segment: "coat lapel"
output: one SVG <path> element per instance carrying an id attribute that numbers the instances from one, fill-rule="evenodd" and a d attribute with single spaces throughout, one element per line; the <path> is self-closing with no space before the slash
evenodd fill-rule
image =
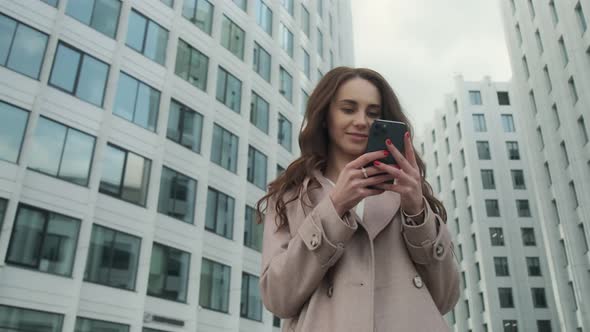
<path id="1" fill-rule="evenodd" d="M 365 200 L 364 213 L 362 220 L 357 214 L 355 210 L 351 211 L 357 222 L 365 228 L 369 235 L 371 240 L 375 239 L 378 234 L 391 222 L 398 211 L 400 206 L 400 194 L 390 191 L 386 191 L 379 195 L 367 197 Z M 306 204 L 301 204 L 306 216 L 320 200 L 326 195 L 330 193 L 333 188 L 332 184 L 327 180 L 319 170 L 314 170 L 312 173 L 322 186 L 313 192 L 308 192 L 310 197 L 300 197 L 300 201 L 313 204 L 311 208 L 307 207 Z M 307 192 L 307 189 L 310 179 L 309 177 L 304 180 L 303 192 Z"/>

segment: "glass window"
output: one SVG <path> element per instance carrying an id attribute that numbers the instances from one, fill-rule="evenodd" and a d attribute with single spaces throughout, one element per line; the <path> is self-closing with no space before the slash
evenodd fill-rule
<path id="1" fill-rule="evenodd" d="M 160 190 L 158 206 L 158 212 L 191 224 L 194 222 L 194 213 L 196 194 L 197 181 L 176 171 L 163 167 L 160 186 Z"/>
<path id="2" fill-rule="evenodd" d="M 515 132 L 515 129 L 513 117 L 511 114 L 503 114 L 501 115 L 503 130 L 504 128 L 504 132 Z"/>
<path id="3" fill-rule="evenodd" d="M 273 327 L 280 327 L 280 323 L 281 319 L 278 317 L 273 315 Z"/>
<path id="4" fill-rule="evenodd" d="M 317 42 L 318 53 L 323 59 L 324 53 L 324 45 L 323 34 L 319 28 L 318 27 L 317 32 L 318 37 Z"/>
<path id="5" fill-rule="evenodd" d="M 246 204 L 245 215 L 244 242 L 244 245 L 247 247 L 260 252 L 262 251 L 262 241 L 263 229 L 262 224 L 258 224 L 256 220 L 256 210 Z"/>
<path id="6" fill-rule="evenodd" d="M 572 99 L 572 104 L 576 104 L 579 98 L 578 95 L 575 83 L 573 77 L 570 77 L 568 81 L 569 91 L 570 89 L 570 95 Z"/>
<path id="7" fill-rule="evenodd" d="M 310 38 L 310 14 L 306 7 L 302 4 L 301 5 L 301 17 L 302 15 L 301 22 L 301 27 L 303 31 L 308 38 Z"/>
<path id="8" fill-rule="evenodd" d="M 533 303 L 535 308 L 547 308 L 547 302 L 545 294 L 545 289 L 543 288 L 531 288 L 532 297 L 533 299 Z"/>
<path id="9" fill-rule="evenodd" d="M 186 252 L 167 246 L 157 243 L 153 244 L 151 259 L 147 294 L 153 296 L 175 301 L 186 302 L 187 294 L 188 282 L 190 263 L 190 254 Z"/>
<path id="10" fill-rule="evenodd" d="M 174 0 L 160 0 L 163 4 L 167 5 L 167 6 L 172 8 L 174 4 Z"/>
<path id="11" fill-rule="evenodd" d="M 113 110 L 113 113 L 125 119 L 151 131 L 156 131 L 156 127 L 160 101 L 161 92 L 157 90 L 129 75 L 121 71 L 118 82 L 117 93 Z"/>
<path id="12" fill-rule="evenodd" d="M 108 144 L 106 149 L 103 166 L 103 171 L 99 190 L 101 193 L 113 196 L 129 202 L 145 206 L 151 167 L 151 160 L 142 157 L 136 154 L 110 144 Z"/>
<path id="13" fill-rule="evenodd" d="M 515 29 L 517 39 L 519 47 L 521 44 L 522 46 L 522 40 L 523 42 L 522 35 L 521 29 L 519 24 L 516 24 Z"/>
<path id="14" fill-rule="evenodd" d="M 486 199 L 485 202 L 486 208 L 486 212 L 488 217 L 499 217 L 500 215 L 498 200 L 494 199 Z"/>
<path id="15" fill-rule="evenodd" d="M 38 121 L 33 142 L 31 157 L 28 168 L 69 181 L 80 185 L 87 186 L 88 184 L 94 148 L 96 139 L 94 137 L 72 128 L 67 127 L 42 116 L 41 116 Z"/>
<path id="16" fill-rule="evenodd" d="M 438 166 L 439 164 L 438 159 L 438 155 L 437 151 L 434 151 L 435 166 L 439 167 Z"/>
<path id="17" fill-rule="evenodd" d="M 235 202 L 234 198 L 210 187 L 208 189 L 205 229 L 216 234 L 224 237 L 233 241 L 234 215 L 234 210 Z"/>
<path id="18" fill-rule="evenodd" d="M 257 73 L 264 79 L 268 82 L 272 79 L 270 78 L 271 66 L 271 57 L 269 53 L 257 43 L 255 41 L 254 45 L 253 68 L 253 70 Z"/>
<path id="19" fill-rule="evenodd" d="M 513 308 L 514 306 L 513 298 L 512 293 L 512 288 L 499 288 L 498 291 L 499 291 L 500 305 L 501 308 Z"/>
<path id="20" fill-rule="evenodd" d="M 519 200 L 521 199 L 517 200 L 516 201 L 518 216 L 521 217 L 530 217 L 531 215 L 529 204 L 529 201 L 527 200 Z"/>
<path id="21" fill-rule="evenodd" d="M 139 52 L 158 63 L 164 65 L 166 58 L 166 52 L 169 32 L 158 24 L 145 16 L 134 10 L 132 10 L 130 15 L 126 45 Z"/>
<path id="22" fill-rule="evenodd" d="M 294 36 L 292 32 L 282 23 L 280 24 L 281 48 L 292 58 L 293 58 L 294 40 Z"/>
<path id="23" fill-rule="evenodd" d="M 115 38 L 117 30 L 118 22 L 121 6 L 121 2 L 118 0 L 78 0 L 76 1 L 68 1 L 68 4 L 66 8 L 66 14 L 87 25 L 111 38 Z"/>
<path id="24" fill-rule="evenodd" d="M 561 55 L 562 57 L 562 62 L 564 66 L 568 64 L 569 60 L 569 58 L 567 50 L 565 45 L 563 36 L 562 35 L 558 41 L 559 46 Z"/>
<path id="25" fill-rule="evenodd" d="M 534 114 L 537 114 L 538 110 L 537 111 L 537 106 L 535 97 L 534 92 L 535 91 L 531 90 L 529 92 L 529 100 L 531 105 L 532 111 L 533 109 Z"/>
<path id="26" fill-rule="evenodd" d="M 518 332 L 518 328 L 517 321 L 513 320 L 503 320 L 503 331 L 506 332 Z"/>
<path id="27" fill-rule="evenodd" d="M 3 198 L 0 198 L 0 234 L 2 228 L 5 214 L 7 205 L 7 200 Z"/>
<path id="28" fill-rule="evenodd" d="M 262 322 L 262 302 L 259 287 L 259 277 L 243 272 L 242 275 L 242 288 L 241 293 L 240 312 L 240 316 L 245 318 L 254 320 Z"/>
<path id="29" fill-rule="evenodd" d="M 542 42 L 542 41 L 539 30 L 537 29 L 535 32 L 535 37 L 538 51 L 541 55 L 544 51 L 544 48 Z"/>
<path id="30" fill-rule="evenodd" d="M 473 114 L 473 116 L 474 130 L 477 132 L 486 132 L 487 130 L 486 126 L 485 115 L 483 114 Z"/>
<path id="31" fill-rule="evenodd" d="M 39 78 L 41 68 L 47 44 L 48 35 L 21 23 L 11 18 L 0 13 L 0 65 L 35 79 Z"/>
<path id="32" fill-rule="evenodd" d="M 178 76 L 182 78 L 201 90 L 206 91 L 208 71 L 209 58 L 205 55 L 179 38 L 177 57 L 176 59 L 175 72 Z"/>
<path id="33" fill-rule="evenodd" d="M 241 94 L 242 82 L 236 77 L 230 73 L 220 66 L 218 69 L 217 86 L 216 95 L 216 99 L 237 113 L 240 113 L 241 99 Z"/>
<path id="34" fill-rule="evenodd" d="M 57 7 L 58 1 L 59 0 L 40 0 L 43 2 L 54 7 Z"/>
<path id="35" fill-rule="evenodd" d="M 247 180 L 261 189 L 266 191 L 267 177 L 267 156 L 251 146 L 249 145 L 248 157 Z"/>
<path id="36" fill-rule="evenodd" d="M 583 35 L 586 30 L 587 30 L 587 23 L 585 17 L 580 1 L 578 1 L 576 5 L 575 10 L 577 18 L 578 24 Z"/>
<path id="37" fill-rule="evenodd" d="M 288 151 L 291 152 L 292 144 L 292 125 L 290 121 L 285 117 L 281 114 L 279 114 L 278 122 L 278 143 L 282 146 Z"/>
<path id="38" fill-rule="evenodd" d="M 134 290 L 136 278 L 138 261 L 140 250 L 141 238 L 95 224 L 93 225 L 84 278 L 85 281 L 96 283 L 112 287 L 130 290 Z"/>
<path id="39" fill-rule="evenodd" d="M 522 58 L 522 62 L 523 70 L 527 79 L 530 77 L 530 73 L 528 63 L 526 56 L 523 56 Z"/>
<path id="40" fill-rule="evenodd" d="M 281 0 L 282 5 L 287 11 L 291 16 L 294 16 L 294 0 Z"/>
<path id="41" fill-rule="evenodd" d="M 518 142 L 512 141 L 508 141 L 507 143 L 506 141 L 506 145 L 508 153 L 508 159 L 511 160 L 520 160 L 519 150 L 518 146 Z"/>
<path id="42" fill-rule="evenodd" d="M 545 83 L 547 87 L 547 91 L 550 92 L 552 91 L 552 84 L 548 68 L 547 66 L 544 66 L 543 70 L 545 79 Z"/>
<path id="43" fill-rule="evenodd" d="M 247 0 L 233 0 L 231 1 L 244 11 L 247 11 Z"/>
<path id="44" fill-rule="evenodd" d="M 492 246 L 504 246 L 504 239 L 503 232 L 502 228 L 496 227 L 492 227 L 490 228 L 489 228 L 491 243 Z"/>
<path id="45" fill-rule="evenodd" d="M 483 189 L 496 189 L 494 178 L 493 170 L 481 170 L 481 174 Z"/>
<path id="46" fill-rule="evenodd" d="M 549 320 L 537 320 L 537 331 L 540 332 L 552 332 L 551 323 L 551 321 Z"/>
<path id="47" fill-rule="evenodd" d="M 311 70 L 310 69 L 310 56 L 305 49 L 301 49 L 303 50 L 303 65 L 304 73 L 309 80 L 311 76 L 310 75 Z"/>
<path id="48" fill-rule="evenodd" d="M 99 320 L 90 319 L 81 317 L 77 317 L 76 320 L 75 332 L 94 332 L 98 331 L 119 332 L 129 332 L 129 325 L 122 324 Z"/>
<path id="49" fill-rule="evenodd" d="M 236 173 L 237 169 L 238 148 L 239 142 L 239 138 L 227 130 L 215 123 L 214 126 L 211 153 L 211 161 L 231 172 Z"/>
<path id="50" fill-rule="evenodd" d="M 541 276 L 541 272 L 540 263 L 539 257 L 526 257 L 526 261 L 528 273 L 529 276 Z"/>
<path id="51" fill-rule="evenodd" d="M 509 272 L 508 261 L 507 257 L 494 257 L 493 260 L 494 260 L 494 264 L 496 276 L 510 276 Z"/>
<path id="52" fill-rule="evenodd" d="M 25 205 L 19 204 L 12 235 L 6 258 L 6 262 L 54 274 L 71 277 L 80 224 L 80 220 L 72 218 L 59 214 Z"/>
<path id="53" fill-rule="evenodd" d="M 525 246 L 534 246 L 536 245 L 536 241 L 535 237 L 534 230 L 533 228 L 521 228 L 521 232 L 523 244 Z"/>
<path id="54" fill-rule="evenodd" d="M 472 90 L 474 91 L 469 91 L 469 95 L 471 104 L 474 105 L 482 105 L 482 103 L 481 92 L 477 90 Z"/>
<path id="55" fill-rule="evenodd" d="M 250 117 L 250 122 L 266 134 L 268 134 L 269 126 L 269 103 L 257 94 L 254 92 L 252 92 L 252 97 Z"/>
<path id="56" fill-rule="evenodd" d="M 23 331 L 25 327 L 27 331 L 44 332 L 61 332 L 63 323 L 64 315 L 60 314 L 46 312 L 8 306 L 0 304 L 0 325 L 6 332 L 19 331 Z"/>
<path id="57" fill-rule="evenodd" d="M 498 100 L 498 104 L 501 105 L 510 105 L 510 101 L 509 94 L 507 91 L 498 91 L 497 94 Z"/>
<path id="58" fill-rule="evenodd" d="M 200 153 L 201 145 L 203 122 L 203 115 L 172 99 L 170 106 L 167 133 L 167 138 L 197 153 Z"/>
<path id="59" fill-rule="evenodd" d="M 586 127 L 584 119 L 582 115 L 577 120 L 578 127 L 580 134 L 581 140 L 583 145 L 586 145 L 589 141 L 589 136 Z"/>
<path id="60" fill-rule="evenodd" d="M 301 112 L 302 115 L 305 115 L 308 102 L 309 98 L 308 92 L 307 94 L 304 90 L 301 90 L 302 93 Z"/>
<path id="61" fill-rule="evenodd" d="M 511 170 L 511 174 L 513 186 L 514 189 L 526 189 L 523 170 Z"/>
<path id="62" fill-rule="evenodd" d="M 272 36 L 272 26 L 273 14 L 270 8 L 261 0 L 256 0 L 256 17 L 257 23 L 268 35 Z"/>
<path id="63" fill-rule="evenodd" d="M 221 44 L 229 51 L 243 61 L 244 53 L 245 33 L 243 29 L 242 29 L 225 15 L 223 15 L 221 31 Z"/>
<path id="64" fill-rule="evenodd" d="M 60 42 L 57 48 L 51 75 L 49 80 L 49 84 L 67 93 L 72 94 L 83 100 L 102 108 L 106 84 L 108 79 L 109 65 L 62 42 Z"/>
<path id="65" fill-rule="evenodd" d="M 16 107 L 1 101 L 0 102 L 0 143 L 0 160 L 4 160 L 13 163 L 17 163 L 19 158 L 21 147 L 23 141 L 26 128 L 28 121 L 29 112 Z"/>
<path id="66" fill-rule="evenodd" d="M 293 79 L 291 75 L 281 66 L 280 69 L 280 86 L 279 90 L 280 94 L 284 97 L 290 102 L 292 103 L 293 91 Z"/>
<path id="67" fill-rule="evenodd" d="M 213 17 L 214 6 L 210 2 L 206 0 L 183 0 L 182 16 L 184 17 L 204 32 L 209 35 L 211 34 L 212 21 Z"/>
<path id="68" fill-rule="evenodd" d="M 202 260 L 200 284 L 199 299 L 199 305 L 204 308 L 225 313 L 229 313 L 229 299 L 231 271 L 231 267 L 220 263 L 215 262 L 204 257 Z"/>

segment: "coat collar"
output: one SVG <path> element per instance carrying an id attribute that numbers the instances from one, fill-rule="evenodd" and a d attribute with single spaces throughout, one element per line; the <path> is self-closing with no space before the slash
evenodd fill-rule
<path id="1" fill-rule="evenodd" d="M 363 218 L 359 217 L 354 208 L 351 212 L 357 222 L 365 228 L 372 240 L 391 222 L 398 211 L 400 206 L 400 195 L 392 191 L 386 191 L 379 195 L 367 197 L 364 204 L 364 213 Z M 317 203 L 332 191 L 333 186 L 327 178 L 317 169 L 312 172 L 312 177 L 315 177 L 322 187 L 311 191 L 307 191 L 308 184 L 311 179 L 309 176 L 304 180 L 302 193 L 309 193 L 300 198 L 304 201 L 302 205 L 306 216 Z M 307 205 L 311 205 L 309 208 Z"/>

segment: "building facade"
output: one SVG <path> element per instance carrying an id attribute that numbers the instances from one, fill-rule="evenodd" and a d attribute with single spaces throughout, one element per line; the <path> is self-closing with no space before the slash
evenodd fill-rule
<path id="1" fill-rule="evenodd" d="M 323 73 L 338 65 L 353 65 L 350 2 L 325 0 L 18 0 L 0 0 L 0 327 L 22 331 L 187 331 L 277 331 L 280 322 L 262 307 L 259 292 L 261 229 L 254 221 L 255 202 L 264 194 L 266 185 L 298 155 L 297 137 L 308 96 Z"/>
<path id="2" fill-rule="evenodd" d="M 459 74 L 454 81 L 454 91 L 445 97 L 444 107 L 436 111 L 435 119 L 421 132 L 416 144 L 427 168 L 427 180 L 431 185 L 436 196 L 443 200 L 447 213 L 447 224 L 453 235 L 455 250 L 462 278 L 462 294 L 456 306 L 446 317 L 453 331 L 558 331 L 557 316 L 544 244 L 532 184 L 533 180 L 524 151 L 526 147 L 522 140 L 522 129 L 509 84 L 504 82 L 492 82 L 489 76 L 478 82 L 466 82 Z"/>
<path id="3" fill-rule="evenodd" d="M 515 98 L 525 134 L 524 138 L 531 167 L 536 203 L 539 208 L 539 220 L 546 246 L 546 251 L 559 318 L 559 329 L 565 331 L 590 331 L 590 253 L 589 249 L 590 231 L 590 157 L 589 131 L 590 111 L 590 34 L 588 27 L 590 16 L 590 0 L 547 1 L 513 0 L 501 2 L 504 30 L 512 67 Z"/>

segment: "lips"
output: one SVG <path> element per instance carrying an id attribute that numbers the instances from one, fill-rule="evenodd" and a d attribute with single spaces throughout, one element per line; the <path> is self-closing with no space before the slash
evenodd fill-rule
<path id="1" fill-rule="evenodd" d="M 365 138 L 369 136 L 365 134 L 352 133 L 348 133 L 348 135 L 352 135 L 352 136 Z"/>

